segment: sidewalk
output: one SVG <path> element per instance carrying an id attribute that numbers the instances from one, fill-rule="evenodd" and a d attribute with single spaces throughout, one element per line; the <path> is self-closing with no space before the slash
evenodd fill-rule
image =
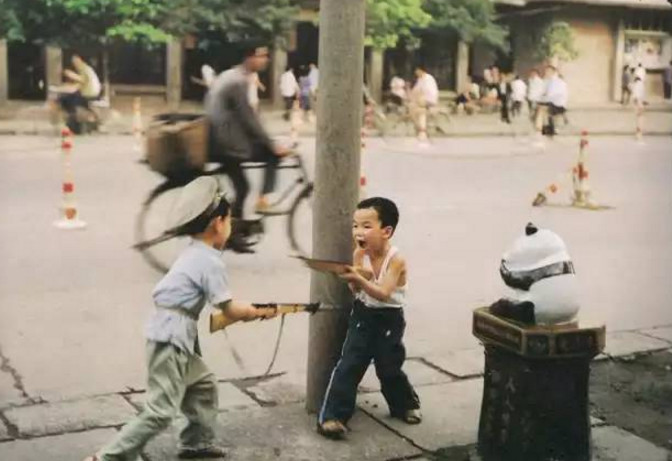
<path id="1" fill-rule="evenodd" d="M 635 116 L 633 107 L 623 107 L 618 104 L 571 109 L 568 113 L 570 124 L 559 129 L 560 135 L 578 135 L 583 130 L 588 130 L 591 135 L 635 135 Z M 450 122 L 441 124 L 445 133 L 435 136 L 454 136 L 459 137 L 482 136 L 510 136 L 530 134 L 531 128 L 525 116 L 519 118 L 510 126 L 499 121 L 499 113 L 470 115 L 451 115 Z M 10 101 L 7 105 L 0 107 L 0 135 L 33 134 L 54 134 L 54 129 L 49 122 L 48 114 L 44 103 L 37 101 Z M 132 98 L 119 98 L 105 116 L 107 120 L 100 132 L 114 134 L 131 134 L 133 121 L 132 110 Z M 644 135 L 672 135 L 672 103 L 657 103 L 649 106 L 645 114 L 644 127 Z M 288 136 L 290 124 L 282 119 L 282 112 L 262 106 L 262 119 L 272 136 Z M 143 126 L 147 126 L 153 115 L 169 111 L 165 103 L 156 97 L 142 97 Z M 299 128 L 299 135 L 304 136 L 314 136 L 316 127 L 314 122 L 304 121 Z M 202 103 L 186 101 L 179 108 L 180 112 L 202 112 Z M 400 125 L 393 132 L 385 134 L 391 137 L 412 135 L 413 127 Z M 370 130 L 373 137 L 377 134 Z"/>
<path id="2" fill-rule="evenodd" d="M 370 369 L 361 384 L 358 399 L 359 408 L 350 424 L 351 431 L 346 442 L 328 441 L 315 433 L 315 417 L 304 411 L 305 376 L 280 373 L 265 377 L 220 382 L 220 412 L 217 429 L 218 441 L 230 450 L 227 459 L 244 461 L 287 460 L 373 460 L 377 461 L 420 460 L 476 460 L 474 454 L 482 391 L 483 353 L 481 348 L 461 351 L 439 357 L 419 357 L 408 359 L 405 368 L 420 395 L 424 417 L 422 424 L 412 427 L 389 417 L 374 375 Z M 121 426 L 140 409 L 145 393 L 141 390 L 121 390 L 117 393 L 57 402 L 28 402 L 18 393 L 19 383 L 0 383 L 0 396 L 5 396 L 0 401 L 0 459 L 10 461 L 79 461 L 108 441 Z M 614 367 L 626 367 L 655 356 L 667 364 L 663 369 L 667 374 L 660 385 L 670 386 L 672 355 L 672 326 L 607 334 L 607 348 L 592 366 L 591 410 L 594 461 L 669 461 L 672 457 L 672 438 L 665 440 L 658 436 L 656 444 L 634 434 L 633 422 L 617 423 L 632 418 L 631 409 L 618 416 L 613 408 L 605 408 L 599 389 L 605 369 L 610 382 Z M 176 460 L 177 424 L 149 444 L 143 456 L 144 461 Z M 670 409 L 658 407 L 659 422 L 649 422 L 668 436 L 672 421 L 666 413 Z M 645 406 L 650 399 L 641 395 L 633 399 L 636 405 Z"/>

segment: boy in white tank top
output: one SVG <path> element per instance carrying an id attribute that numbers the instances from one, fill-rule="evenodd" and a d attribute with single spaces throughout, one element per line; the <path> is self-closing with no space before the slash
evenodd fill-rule
<path id="1" fill-rule="evenodd" d="M 327 437 L 342 438 L 347 431 L 346 425 L 354 412 L 357 387 L 372 360 L 381 384 L 381 390 L 387 402 L 392 416 L 411 424 L 421 423 L 419 399 L 402 368 L 406 355 L 403 339 L 405 324 L 403 312 L 407 282 L 407 269 L 405 261 L 390 243 L 398 222 L 399 214 L 396 205 L 389 199 L 375 197 L 364 200 L 358 204 L 353 220 L 353 236 L 357 245 L 353 258 L 353 265 L 340 277 L 347 281 L 355 296 L 355 300 L 341 356 L 332 373 L 318 418 L 318 432 Z"/>

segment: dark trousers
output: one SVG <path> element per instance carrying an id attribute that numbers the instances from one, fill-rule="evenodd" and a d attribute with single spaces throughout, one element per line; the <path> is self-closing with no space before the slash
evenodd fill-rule
<path id="1" fill-rule="evenodd" d="M 58 96 L 58 101 L 62 109 L 67 113 L 73 115 L 76 111 L 77 107 L 81 107 L 90 110 L 89 100 L 82 95 L 80 91 L 76 91 L 71 93 L 64 93 Z"/>
<path id="2" fill-rule="evenodd" d="M 565 118 L 565 124 L 567 119 L 566 116 L 566 109 L 563 107 L 557 106 L 553 104 L 548 104 L 548 122 L 546 126 L 542 129 L 542 133 L 549 136 L 553 136 L 557 134 L 555 126 L 555 120 L 556 116 L 561 115 Z"/>
<path id="3" fill-rule="evenodd" d="M 246 199 L 249 193 L 249 183 L 242 165 L 245 162 L 249 161 L 265 163 L 264 174 L 264 180 L 262 190 L 262 194 L 266 194 L 272 192 L 275 188 L 277 172 L 276 171 L 279 159 L 267 146 L 261 145 L 254 146 L 253 158 L 249 160 L 243 160 L 227 157 L 224 162 L 226 171 L 232 182 L 235 193 L 235 198 L 231 210 L 232 217 L 237 218 L 242 218 L 244 205 Z"/>
<path id="4" fill-rule="evenodd" d="M 293 104 L 296 98 L 293 96 L 289 97 L 283 97 L 285 105 L 284 106 L 285 111 L 284 112 L 283 116 L 285 120 L 289 120 Z"/>
<path id="5" fill-rule="evenodd" d="M 672 83 L 668 82 L 665 82 L 663 83 L 664 87 L 664 99 L 670 99 L 672 96 Z"/>
<path id="6" fill-rule="evenodd" d="M 328 420 L 338 420 L 345 423 L 353 416 L 355 406 L 357 387 L 372 360 L 381 386 L 382 394 L 386 400 L 392 416 L 402 416 L 407 410 L 420 408 L 419 399 L 402 368 L 406 355 L 402 339 L 406 327 L 402 309 L 386 308 L 369 308 L 357 300 L 349 320 L 348 330 L 340 359 L 333 370 L 318 419 L 320 424 Z"/>
<path id="7" fill-rule="evenodd" d="M 509 100 L 508 96 L 501 96 L 500 99 L 501 103 L 500 112 L 500 120 L 506 123 L 511 123 L 509 113 Z"/>

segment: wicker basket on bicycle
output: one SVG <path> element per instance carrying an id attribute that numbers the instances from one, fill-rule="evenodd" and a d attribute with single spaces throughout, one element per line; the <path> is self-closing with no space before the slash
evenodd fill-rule
<path id="1" fill-rule="evenodd" d="M 169 178 L 175 178 L 190 176 L 203 170 L 207 160 L 208 150 L 208 126 L 206 118 L 201 114 L 186 114 L 168 113 L 155 116 L 148 128 L 146 134 L 146 159 L 151 169 Z"/>

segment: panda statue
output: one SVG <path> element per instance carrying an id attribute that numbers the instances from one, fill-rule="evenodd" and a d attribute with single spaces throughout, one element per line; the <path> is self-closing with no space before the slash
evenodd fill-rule
<path id="1" fill-rule="evenodd" d="M 490 312 L 495 315 L 528 324 L 549 325 L 565 324 L 575 321 L 579 308 L 577 283 L 573 265 L 563 240 L 556 234 L 550 230 L 538 228 L 530 222 L 525 229 L 525 235 L 518 238 L 504 255 L 500 267 L 500 275 L 511 292 L 490 306 Z"/>

